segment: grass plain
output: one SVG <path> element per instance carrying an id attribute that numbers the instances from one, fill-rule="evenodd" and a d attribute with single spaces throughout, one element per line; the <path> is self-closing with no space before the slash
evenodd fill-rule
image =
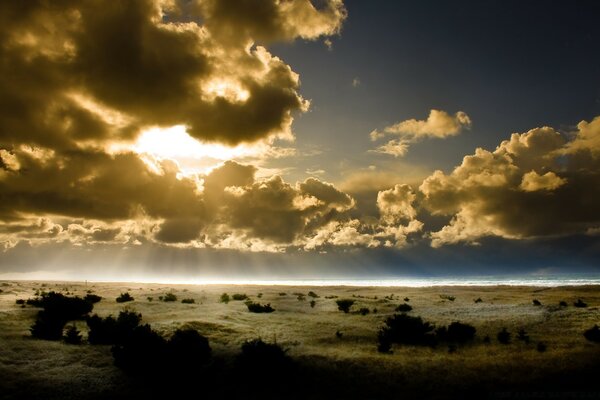
<path id="1" fill-rule="evenodd" d="M 109 346 L 76 345 L 32 339 L 29 329 L 39 309 L 15 304 L 17 300 L 35 297 L 35 291 L 54 291 L 83 297 L 89 291 L 103 297 L 91 313 L 116 316 L 122 309 L 132 309 L 142 314 L 142 321 L 168 338 L 177 328 L 194 328 L 209 339 L 215 357 L 224 361 L 234 359 L 244 341 L 261 337 L 264 341 L 276 342 L 288 350 L 288 354 L 299 366 L 303 382 L 295 382 L 302 390 L 289 386 L 285 398 L 372 398 L 539 398 L 600 397 L 600 385 L 596 382 L 600 372 L 600 344 L 587 341 L 582 332 L 600 322 L 600 286 L 530 287 L 523 286 L 373 287 L 320 287 L 237 285 L 187 285 L 122 283 L 4 281 L 0 286 L 0 399 L 42 398 L 47 399 L 128 398 L 145 392 L 149 383 L 128 376 L 114 366 Z M 414 308 L 408 313 L 440 326 L 456 321 L 473 325 L 477 330 L 474 342 L 458 346 L 457 351 L 449 352 L 447 346 L 423 347 L 394 345 L 392 354 L 377 353 L 377 332 L 399 304 L 406 302 Z M 222 293 L 247 295 L 252 301 L 271 304 L 275 312 L 262 314 L 250 313 L 243 301 L 220 302 Z M 356 300 L 349 314 L 339 312 L 336 303 L 339 298 Z M 513 334 L 509 345 L 498 343 L 495 335 L 504 326 Z M 531 339 L 529 343 L 517 340 L 517 329 L 525 329 Z M 126 291 L 136 300 L 119 304 L 114 300 Z M 172 292 L 178 301 L 164 302 L 158 298 Z M 243 388 L 230 393 L 225 387 L 220 397 L 227 398 L 232 393 L 245 393 Z M 87 325 L 83 320 L 76 323 L 86 338 Z M 589 306 L 580 309 L 572 304 L 580 298 Z M 546 351 L 537 351 L 538 342 L 546 344 Z M 181 304 L 183 298 L 195 300 L 193 304 Z M 369 314 L 361 315 L 360 308 L 369 308 Z M 267 390 L 257 397 L 270 398 Z M 534 298 L 541 302 L 540 307 L 533 304 Z M 228 385 L 226 377 L 218 385 Z M 308 296 L 310 290 L 319 297 Z M 564 300 L 568 306 L 558 306 Z M 270 386 L 266 376 L 264 386 Z"/>

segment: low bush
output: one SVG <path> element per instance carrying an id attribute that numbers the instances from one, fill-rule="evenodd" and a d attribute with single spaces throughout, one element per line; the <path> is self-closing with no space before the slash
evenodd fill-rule
<path id="1" fill-rule="evenodd" d="M 309 297 L 315 298 L 319 298 L 321 296 L 317 295 L 314 291 L 309 291 L 308 294 Z"/>
<path id="2" fill-rule="evenodd" d="M 541 306 L 542 304 L 539 300 L 535 299 L 533 299 L 532 302 L 533 305 L 536 306 Z"/>
<path id="3" fill-rule="evenodd" d="M 151 302 L 153 301 L 153 297 L 152 296 L 148 296 L 147 299 L 150 303 Z"/>
<path id="4" fill-rule="evenodd" d="M 593 326 L 593 327 L 585 331 L 583 335 L 588 340 L 593 342 L 600 343 L 600 329 L 597 324 Z"/>
<path id="5" fill-rule="evenodd" d="M 116 302 L 119 303 L 129 302 L 134 300 L 134 298 L 127 292 L 123 293 L 122 293 L 116 298 Z"/>
<path id="6" fill-rule="evenodd" d="M 364 316 L 365 315 L 369 314 L 370 310 L 366 307 L 363 307 L 359 309 L 359 313 Z"/>
<path id="7" fill-rule="evenodd" d="M 164 295 L 162 301 L 165 302 L 173 302 L 177 301 L 177 297 L 173 292 L 172 294 L 171 292 Z"/>
<path id="8" fill-rule="evenodd" d="M 142 316 L 134 311 L 125 310 L 120 312 L 116 319 L 110 315 L 104 319 L 95 314 L 87 318 L 86 322 L 89 328 L 88 335 L 88 342 L 91 344 L 119 344 L 123 343 L 131 336 L 133 331 L 139 326 Z"/>
<path id="9" fill-rule="evenodd" d="M 73 344 L 76 345 L 81 344 L 82 340 L 82 337 L 79 330 L 77 329 L 75 325 L 70 325 L 72 326 L 68 327 L 63 339 L 64 339 L 65 343 L 69 344 Z"/>
<path id="10" fill-rule="evenodd" d="M 583 308 L 587 307 L 587 304 L 580 299 L 578 299 L 574 304 L 574 306 L 579 308 Z"/>
<path id="11" fill-rule="evenodd" d="M 385 320 L 385 326 L 380 329 L 378 336 L 380 344 L 392 343 L 416 345 L 435 345 L 436 339 L 434 332 L 435 327 L 431 324 L 423 321 L 420 317 L 413 317 L 406 314 L 397 314 Z"/>
<path id="12" fill-rule="evenodd" d="M 475 303 L 480 303 L 484 301 L 479 297 L 480 298 L 475 299 L 474 302 Z"/>
<path id="13" fill-rule="evenodd" d="M 17 305 L 25 305 L 25 299 L 17 299 L 16 302 Z"/>
<path id="14" fill-rule="evenodd" d="M 230 296 L 226 293 L 223 293 L 220 297 L 220 302 L 227 304 L 230 300 Z"/>
<path id="15" fill-rule="evenodd" d="M 476 328 L 468 324 L 463 323 L 459 322 L 452 322 L 446 329 L 443 336 L 436 338 L 440 341 L 445 341 L 453 343 L 465 343 L 473 340 L 475 336 L 476 332 Z"/>
<path id="16" fill-rule="evenodd" d="M 287 293 L 285 292 L 281 292 L 280 291 L 279 296 L 287 296 Z"/>
<path id="17" fill-rule="evenodd" d="M 127 337 L 120 343 L 114 345 L 111 349 L 114 358 L 114 362 L 116 366 L 132 374 L 144 374 L 148 372 L 156 365 L 164 365 L 167 359 L 167 341 L 159 334 L 152 330 L 150 326 L 146 324 L 134 328 Z M 175 367 L 175 365 L 169 364 L 169 368 Z"/>
<path id="18" fill-rule="evenodd" d="M 56 292 L 43 293 L 40 297 L 27 300 L 27 303 L 37 307 L 41 307 L 44 309 L 39 312 L 34 323 L 30 329 L 32 336 L 40 339 L 51 340 L 60 340 L 63 336 L 63 331 L 64 327 L 68 321 L 82 319 L 93 309 L 93 304 L 79 297 L 68 297 Z"/>
<path id="19" fill-rule="evenodd" d="M 256 339 L 244 342 L 241 347 L 241 353 L 238 357 L 237 361 L 245 372 L 263 375 L 266 373 L 275 373 L 280 374 L 291 364 L 291 360 L 286 354 L 287 350 L 284 350 L 278 343 L 266 343 L 261 338 Z"/>
<path id="20" fill-rule="evenodd" d="M 511 335 L 504 326 L 501 331 L 498 332 L 497 337 L 498 342 L 502 344 L 509 344 L 511 340 Z"/>
<path id="21" fill-rule="evenodd" d="M 195 304 L 195 299 L 191 298 L 185 298 L 181 300 L 181 303 L 186 304 Z"/>
<path id="22" fill-rule="evenodd" d="M 335 333 L 336 338 L 341 339 L 343 337 L 343 333 L 341 331 L 337 330 Z"/>
<path id="23" fill-rule="evenodd" d="M 453 302 L 456 299 L 455 296 L 447 295 L 448 294 L 446 294 L 439 295 L 440 298 L 444 300 L 448 300 Z"/>
<path id="24" fill-rule="evenodd" d="M 405 304 L 400 304 L 400 305 L 396 307 L 395 311 L 400 312 L 409 312 L 414 308 L 408 304 L 404 303 Z"/>
<path id="25" fill-rule="evenodd" d="M 300 301 L 304 301 L 306 298 L 304 294 L 298 294 L 297 296 L 297 300 Z"/>
<path id="26" fill-rule="evenodd" d="M 102 299 L 102 297 L 101 296 L 89 293 L 84 297 L 84 301 L 85 300 L 93 304 L 100 302 Z"/>
<path id="27" fill-rule="evenodd" d="M 341 299 L 336 301 L 337 307 L 338 305 L 338 310 L 345 312 L 343 313 L 347 313 L 351 310 L 350 309 L 355 302 L 355 300 L 347 299 Z"/>
<path id="28" fill-rule="evenodd" d="M 30 331 L 32 336 L 39 339 L 50 340 L 60 340 L 63 335 L 63 329 L 67 321 L 61 317 L 49 313 L 45 311 L 40 311 L 33 325 L 31 326 Z"/>
<path id="29" fill-rule="evenodd" d="M 236 293 L 237 294 L 233 294 L 231 298 L 236 301 L 242 301 L 248 299 L 248 296 L 246 294 L 242 294 Z"/>
<path id="30" fill-rule="evenodd" d="M 520 328 L 517 333 L 517 339 L 527 344 L 530 342 L 530 338 L 525 329 L 521 328 Z"/>
<path id="31" fill-rule="evenodd" d="M 559 304 L 560 307 L 567 307 L 568 305 L 566 301 L 560 301 Z"/>
<path id="32" fill-rule="evenodd" d="M 411 300 L 407 297 L 406 296 L 403 300 L 406 302 L 409 302 Z"/>
<path id="33" fill-rule="evenodd" d="M 194 365 L 207 363 L 211 356 L 211 348 L 208 339 L 200 334 L 194 329 L 188 329 L 180 330 L 178 329 L 168 342 L 168 355 L 173 363 L 183 370 L 188 370 L 193 369 Z"/>
<path id="34" fill-rule="evenodd" d="M 310 307 L 313 308 L 315 307 L 316 303 L 316 301 L 315 300 L 311 300 L 310 303 Z"/>
<path id="35" fill-rule="evenodd" d="M 261 305 L 260 303 L 248 302 L 246 304 L 249 311 L 255 313 L 270 313 L 276 310 L 270 306 L 270 304 Z"/>
<path id="36" fill-rule="evenodd" d="M 538 342 L 536 348 L 538 352 L 545 352 L 547 350 L 547 346 L 546 344 L 542 342 Z"/>

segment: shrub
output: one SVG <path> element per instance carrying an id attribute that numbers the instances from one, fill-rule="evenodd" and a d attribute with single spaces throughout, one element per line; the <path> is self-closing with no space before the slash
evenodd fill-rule
<path id="1" fill-rule="evenodd" d="M 580 299 L 578 299 L 574 304 L 574 306 L 579 308 L 583 308 L 587 307 L 587 304 Z"/>
<path id="2" fill-rule="evenodd" d="M 281 292 L 280 291 L 279 296 L 285 296 L 288 294 L 285 292 Z"/>
<path id="3" fill-rule="evenodd" d="M 403 300 L 406 302 L 409 302 L 411 300 L 407 297 L 406 296 Z"/>
<path id="4" fill-rule="evenodd" d="M 587 340 L 595 342 L 600 342 L 600 329 L 597 324 L 593 326 L 593 327 L 585 331 L 583 335 Z"/>
<path id="5" fill-rule="evenodd" d="M 60 340 L 63 335 L 63 328 L 67 321 L 57 316 L 44 311 L 40 311 L 33 325 L 31 326 L 30 331 L 33 337 L 46 340 Z"/>
<path id="6" fill-rule="evenodd" d="M 504 326 L 501 331 L 498 332 L 497 337 L 498 342 L 499 342 L 502 344 L 509 344 L 511 339 L 511 335 Z"/>
<path id="7" fill-rule="evenodd" d="M 311 300 L 310 303 L 310 307 L 313 308 L 315 307 L 316 303 L 316 301 L 315 300 Z"/>
<path id="8" fill-rule="evenodd" d="M 343 313 L 347 313 L 349 312 L 351 307 L 355 302 L 355 300 L 347 299 L 339 299 L 341 300 L 336 300 L 336 303 L 338 307 L 338 310 L 345 312 Z"/>
<path id="9" fill-rule="evenodd" d="M 532 302 L 534 306 L 541 306 L 542 304 L 539 300 L 535 299 L 534 298 Z"/>
<path id="10" fill-rule="evenodd" d="M 414 308 L 408 304 L 404 303 L 396 307 L 395 311 L 400 312 L 409 312 Z"/>
<path id="11" fill-rule="evenodd" d="M 448 295 L 444 294 L 438 296 L 440 297 L 440 298 L 444 300 L 454 301 L 455 300 L 455 296 Z"/>
<path id="12" fill-rule="evenodd" d="M 298 294 L 297 296 L 297 300 L 300 301 L 304 301 L 305 299 L 305 295 L 303 294 Z"/>
<path id="13" fill-rule="evenodd" d="M 153 301 L 153 297 L 152 296 L 148 296 L 147 299 L 150 303 L 151 302 Z"/>
<path id="14" fill-rule="evenodd" d="M 25 300 L 23 299 L 17 299 L 16 302 L 17 305 L 23 305 L 25 304 Z"/>
<path id="15" fill-rule="evenodd" d="M 248 308 L 249 311 L 255 313 L 270 313 L 276 310 L 270 306 L 270 304 L 261 305 L 260 303 L 248 302 L 246 304 Z"/>
<path id="16" fill-rule="evenodd" d="M 567 307 L 568 305 L 566 301 L 560 301 L 559 304 L 560 307 Z"/>
<path id="17" fill-rule="evenodd" d="M 241 294 L 237 293 L 232 295 L 232 299 L 236 301 L 242 301 L 248 299 L 248 296 L 245 294 Z"/>
<path id="18" fill-rule="evenodd" d="M 378 312 L 378 309 L 376 308 L 374 308 L 372 312 L 375 314 L 379 313 Z"/>
<path id="19" fill-rule="evenodd" d="M 334 299 L 339 297 L 335 295 L 328 295 L 330 296 L 325 296 L 325 299 Z"/>
<path id="20" fill-rule="evenodd" d="M 123 343 L 131 336 L 133 331 L 139 326 L 142 316 L 134 311 L 125 310 L 120 312 L 116 319 L 110 315 L 104 319 L 95 314 L 86 320 L 89 330 L 88 335 L 88 340 L 90 344 L 119 344 Z"/>
<path id="21" fill-rule="evenodd" d="M 433 332 L 434 326 L 427 322 L 425 322 L 419 317 L 413 317 L 406 314 L 396 314 L 386 319 L 384 327 L 379 331 L 378 337 L 380 344 L 388 342 L 392 343 L 418 345 L 433 345 L 437 342 Z"/>
<path id="22" fill-rule="evenodd" d="M 286 354 L 287 350 L 284 350 L 281 346 L 276 343 L 266 343 L 260 338 L 244 342 L 241 347 L 241 353 L 238 357 L 238 362 L 243 370 L 254 373 L 263 374 L 267 371 L 272 373 L 276 371 L 280 373 L 282 368 L 284 369 L 290 365 L 291 361 Z"/>
<path id="23" fill-rule="evenodd" d="M 122 342 L 113 346 L 111 350 L 114 358 L 114 362 L 116 366 L 132 373 L 142 374 L 147 372 L 157 364 L 162 364 L 165 362 L 167 353 L 167 343 L 165 339 L 156 332 L 152 330 L 150 326 L 146 325 L 138 326 L 131 331 L 129 336 Z"/>
<path id="24" fill-rule="evenodd" d="M 127 292 L 123 293 L 122 293 L 116 298 L 116 302 L 118 303 L 122 303 L 132 301 L 135 299 Z"/>
<path id="25" fill-rule="evenodd" d="M 486 335 L 483 339 L 483 343 L 487 344 L 491 343 L 491 340 L 489 335 Z"/>
<path id="26" fill-rule="evenodd" d="M 444 331 L 445 336 L 439 337 L 438 336 L 438 340 L 446 341 L 453 343 L 465 343 L 473 340 L 476 332 L 476 328 L 468 324 L 463 323 L 459 322 L 452 322 Z"/>
<path id="27" fill-rule="evenodd" d="M 223 293 L 220 297 L 220 302 L 227 304 L 230 300 L 230 296 L 226 293 Z"/>
<path id="28" fill-rule="evenodd" d="M 335 333 L 336 338 L 341 339 L 343 337 L 343 333 L 341 331 L 337 330 Z"/>
<path id="29" fill-rule="evenodd" d="M 530 338 L 526 331 L 522 328 L 520 328 L 517 333 L 517 339 L 526 343 L 527 345 L 530 341 Z"/>
<path id="30" fill-rule="evenodd" d="M 178 367 L 184 367 L 184 369 L 188 369 L 198 363 L 202 364 L 207 362 L 210 358 L 211 354 L 211 349 L 207 338 L 199 334 L 196 330 L 190 329 L 181 330 L 177 329 L 171 338 L 168 343 L 169 356 Z"/>
<path id="31" fill-rule="evenodd" d="M 368 308 L 364 307 L 363 307 L 359 309 L 359 313 L 364 316 L 365 315 L 369 314 L 370 310 Z"/>
<path id="32" fill-rule="evenodd" d="M 263 293 L 258 293 L 257 296 L 257 298 L 262 298 L 263 297 Z"/>
<path id="33" fill-rule="evenodd" d="M 162 301 L 167 302 L 173 302 L 177 301 L 177 296 L 173 293 L 168 293 L 164 295 Z"/>
<path id="34" fill-rule="evenodd" d="M 195 299 L 191 298 L 186 298 L 181 300 L 181 303 L 186 304 L 195 304 Z"/>
<path id="35" fill-rule="evenodd" d="M 309 291 L 308 294 L 309 297 L 315 298 L 319 298 L 321 296 L 319 296 L 313 291 Z"/>
<path id="36" fill-rule="evenodd" d="M 28 299 L 27 304 L 43 308 L 48 314 L 48 316 L 62 319 L 66 321 L 72 320 L 83 319 L 85 315 L 92 311 L 93 307 L 92 303 L 80 297 L 68 297 L 62 294 L 51 291 L 48 293 L 42 293 L 41 296 L 34 299 Z"/>
<path id="37" fill-rule="evenodd" d="M 65 343 L 70 344 L 81 344 L 82 340 L 82 337 L 78 329 L 77 329 L 75 325 L 71 325 L 67 330 L 65 334 L 64 339 Z"/>
<path id="38" fill-rule="evenodd" d="M 542 342 L 538 342 L 536 348 L 538 352 L 544 352 L 548 349 L 547 348 L 546 344 Z"/>
<path id="39" fill-rule="evenodd" d="M 484 301 L 479 297 L 480 298 L 475 299 L 474 302 L 475 303 L 480 303 Z"/>
<path id="40" fill-rule="evenodd" d="M 88 301 L 90 303 L 94 304 L 100 302 L 102 299 L 102 297 L 94 294 L 88 293 L 84 298 L 84 300 Z"/>
<path id="41" fill-rule="evenodd" d="M 391 353 L 392 344 L 392 340 L 389 336 L 389 334 L 386 330 L 382 328 L 378 333 L 378 344 L 377 348 L 378 352 L 383 353 Z"/>

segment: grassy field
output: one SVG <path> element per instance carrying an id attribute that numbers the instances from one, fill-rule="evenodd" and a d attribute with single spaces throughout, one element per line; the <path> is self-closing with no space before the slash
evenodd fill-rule
<path id="1" fill-rule="evenodd" d="M 209 339 L 215 357 L 225 363 L 234 358 L 244 341 L 257 338 L 282 345 L 296 363 L 305 382 L 296 382 L 304 398 L 396 398 L 428 397 L 531 398 L 538 392 L 551 396 L 600 396 L 600 387 L 594 379 L 600 371 L 600 345 L 586 340 L 581 333 L 600 322 L 600 286 L 586 286 L 548 288 L 503 286 L 491 287 L 430 287 L 426 288 L 246 286 L 228 285 L 186 285 L 10 281 L 0 283 L 0 397 L 4 399 L 28 398 L 65 399 L 131 397 L 147 388 L 147 382 L 129 377 L 113 365 L 110 346 L 74 345 L 33 339 L 28 331 L 39 310 L 30 306 L 20 307 L 15 300 L 32 298 L 40 290 L 83 296 L 89 291 L 104 297 L 92 310 L 101 316 L 116 315 L 125 308 L 142 313 L 143 321 L 168 338 L 177 328 L 194 328 Z M 441 345 L 434 348 L 394 345 L 392 354 L 377 353 L 377 331 L 405 298 L 414 309 L 408 313 L 440 326 L 459 321 L 473 325 L 477 330 L 474 342 L 460 346 L 453 352 Z M 252 300 L 263 304 L 270 303 L 276 312 L 263 314 L 250 313 L 243 301 L 220 302 L 221 293 L 245 294 Z M 507 346 L 496 341 L 496 333 L 504 326 L 512 333 L 513 339 Z M 339 312 L 336 303 L 339 298 L 356 300 L 349 314 Z M 524 328 L 532 340 L 528 343 L 515 339 L 519 328 Z M 117 304 L 115 298 L 127 291 L 136 300 Z M 178 296 L 175 302 L 158 301 L 168 293 Z M 85 340 L 87 328 L 85 321 L 77 321 Z M 578 299 L 585 301 L 589 307 L 577 308 L 572 305 Z M 217 384 L 228 386 L 227 377 L 212 383 L 212 391 Z M 295 387 L 289 387 L 285 398 L 295 398 Z M 183 298 L 194 298 L 195 304 L 181 304 Z M 543 353 L 536 348 L 539 341 L 548 347 Z M 370 309 L 366 316 L 357 311 L 362 308 Z M 568 307 L 559 307 L 560 300 L 567 302 Z M 484 341 L 485 335 L 491 338 L 490 344 Z M 231 392 L 224 388 L 224 399 Z M 542 306 L 532 305 L 535 298 Z M 319 297 L 308 296 L 311 290 Z M 261 398 L 268 397 L 263 390 Z"/>

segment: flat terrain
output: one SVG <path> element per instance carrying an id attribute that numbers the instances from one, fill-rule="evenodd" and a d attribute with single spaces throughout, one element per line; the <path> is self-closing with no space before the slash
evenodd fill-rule
<path id="1" fill-rule="evenodd" d="M 83 296 L 89 291 L 104 297 L 92 311 L 100 316 L 115 315 L 127 307 L 142 314 L 144 322 L 167 337 L 178 328 L 192 327 L 208 338 L 215 357 L 234 358 L 244 341 L 257 338 L 281 344 L 304 371 L 319 371 L 313 391 L 305 390 L 303 398 L 330 398 L 334 387 L 343 398 L 461 397 L 522 398 L 539 393 L 600 397 L 600 385 L 591 379 L 599 373 L 600 345 L 586 340 L 581 333 L 600 322 L 600 286 L 584 286 L 547 288 L 506 286 L 488 287 L 433 287 L 421 288 L 385 287 L 310 287 L 235 285 L 176 285 L 121 283 L 95 283 L 10 281 L 0 283 L 0 398 L 98 398 L 124 396 L 144 384 L 130 378 L 114 367 L 110 346 L 74 345 L 33 339 L 28 331 L 39 309 L 15 304 L 15 300 L 32 298 L 40 290 Z M 473 325 L 477 330 L 475 341 L 449 353 L 447 345 L 434 348 L 394 345 L 392 354 L 377 353 L 377 331 L 406 296 L 413 309 L 408 315 L 418 316 L 438 326 L 458 321 Z M 221 293 L 245 294 L 254 301 L 270 304 L 277 311 L 267 314 L 250 313 L 243 301 L 220 302 Z M 507 345 L 497 343 L 496 334 L 504 326 L 512 333 L 513 341 Z M 336 299 L 356 300 L 349 314 L 338 311 Z M 126 303 L 116 303 L 116 296 L 128 291 L 136 300 Z M 517 331 L 524 328 L 531 339 L 529 344 L 516 339 Z M 175 302 L 158 301 L 168 292 L 178 296 Z M 585 301 L 589 307 L 577 308 L 572 305 L 578 299 Z M 87 327 L 83 320 L 77 324 L 85 339 Z M 183 298 L 195 299 L 195 304 L 181 304 Z M 541 353 L 536 347 L 540 341 L 548 347 Z M 362 308 L 370 309 L 366 316 L 357 311 Z M 567 301 L 568 307 L 559 307 L 559 301 Z M 541 302 L 541 306 L 532 305 L 534 298 Z M 484 341 L 485 336 L 492 338 L 490 344 Z M 308 296 L 311 290 L 319 297 Z M 321 393 L 319 384 L 327 386 Z"/>

